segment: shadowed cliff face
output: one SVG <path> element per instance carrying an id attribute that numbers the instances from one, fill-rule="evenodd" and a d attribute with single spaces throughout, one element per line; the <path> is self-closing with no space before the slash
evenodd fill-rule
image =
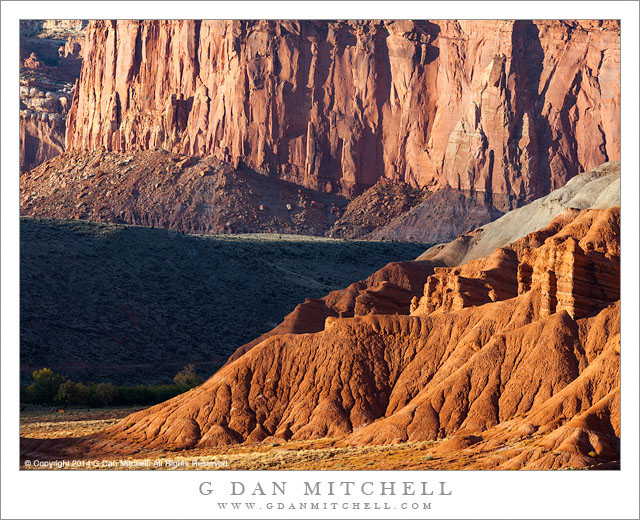
<path id="1" fill-rule="evenodd" d="M 445 186 L 487 193 L 487 202 L 501 210 L 542 195 L 558 187 L 578 173 L 619 156 L 619 26 L 618 22 L 504 21 L 369 21 L 363 22 L 279 21 L 124 21 L 92 21 L 87 29 L 85 62 L 68 121 L 67 148 L 76 149 L 105 147 L 118 152 L 160 147 L 175 152 L 214 156 L 237 164 L 241 163 L 309 187 L 353 195 L 384 177 L 431 189 Z"/>

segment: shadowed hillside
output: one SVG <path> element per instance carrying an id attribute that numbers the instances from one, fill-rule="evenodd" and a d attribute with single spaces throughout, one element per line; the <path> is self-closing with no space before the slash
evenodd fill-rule
<path id="1" fill-rule="evenodd" d="M 21 370 L 23 377 L 45 365 L 79 381 L 108 381 L 125 384 L 170 382 L 173 375 L 187 363 L 194 363 L 198 372 L 208 375 L 222 365 L 236 348 L 269 330 L 306 297 L 318 297 L 367 276 L 392 260 L 413 258 L 425 249 L 425 244 L 365 242 L 282 235 L 247 235 L 197 236 L 150 228 L 72 221 L 23 218 L 21 224 Z"/>

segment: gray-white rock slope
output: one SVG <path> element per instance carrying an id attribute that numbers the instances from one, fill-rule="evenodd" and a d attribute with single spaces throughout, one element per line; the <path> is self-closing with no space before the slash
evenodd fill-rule
<path id="1" fill-rule="evenodd" d="M 509 212 L 493 222 L 457 238 L 449 243 L 436 245 L 424 252 L 417 260 L 439 261 L 448 266 L 460 265 L 472 260 L 487 256 L 496 249 L 521 238 L 548 225 L 552 219 L 567 209 L 603 209 L 620 205 L 620 161 L 612 161 L 601 165 L 589 171 L 572 178 L 566 185 L 527 205 Z"/>

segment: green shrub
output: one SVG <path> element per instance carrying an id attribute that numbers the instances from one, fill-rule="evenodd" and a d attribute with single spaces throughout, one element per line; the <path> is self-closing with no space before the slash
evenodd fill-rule
<path id="1" fill-rule="evenodd" d="M 29 324 L 20 328 L 22 365 L 35 366 L 80 364 L 69 375 L 88 386 L 89 398 L 94 397 L 88 381 L 110 381 L 116 385 L 168 383 L 185 364 L 195 362 L 203 377 L 212 374 L 237 347 L 254 339 L 278 323 L 307 297 L 323 297 L 330 289 L 346 287 L 353 281 L 363 279 L 392 260 L 408 260 L 423 252 L 427 245 L 406 243 L 391 246 L 381 243 L 300 238 L 274 235 L 199 237 L 192 235 L 166 236 L 168 231 L 99 223 L 42 219 L 23 217 L 20 226 L 21 256 L 20 311 Z M 243 312 L 247 301 L 258 295 L 258 303 L 250 313 Z M 84 329 L 112 331 L 102 335 L 85 334 Z M 154 365 L 149 374 L 130 365 Z M 216 360 L 205 361 L 212 351 L 217 351 Z M 21 373 L 21 377 L 30 379 L 32 369 Z M 47 315 L 47 320 L 31 320 L 35 316 Z M 66 327 L 70 319 L 75 327 Z"/>
<path id="2" fill-rule="evenodd" d="M 87 387 L 81 383 L 75 383 L 69 379 L 65 382 L 59 385 L 58 391 L 55 397 L 55 401 L 67 405 L 87 405 L 88 395 Z"/>
<path id="3" fill-rule="evenodd" d="M 117 395 L 117 389 L 113 384 L 109 383 L 99 383 L 96 387 L 96 394 L 98 402 L 103 406 L 107 406 L 114 402 Z"/>
<path id="4" fill-rule="evenodd" d="M 84 406 L 99 407 L 113 405 L 153 405 L 170 399 L 201 383 L 203 379 L 195 373 L 193 365 L 189 365 L 177 375 L 175 384 L 153 385 L 116 386 L 111 383 L 102 383 L 96 384 L 92 382 L 86 386 L 82 383 L 77 383 L 69 379 L 65 380 L 61 375 L 53 373 L 50 369 L 46 368 L 34 372 L 34 383 L 28 386 L 21 386 L 21 399 L 23 403 L 39 405 L 48 405 L 56 403 L 72 406 Z"/>
<path id="5" fill-rule="evenodd" d="M 199 385 L 205 380 L 202 377 L 195 373 L 195 369 L 193 364 L 188 364 L 182 371 L 178 372 L 174 378 L 175 384 L 189 389 Z"/>
<path id="6" fill-rule="evenodd" d="M 119 405 L 147 405 L 160 403 L 184 392 L 187 388 L 174 384 L 172 385 L 148 385 L 126 386 L 120 386 L 116 387 L 116 392 L 113 403 Z"/>
<path id="7" fill-rule="evenodd" d="M 92 407 L 99 407 L 103 405 L 97 394 L 97 386 L 94 382 L 90 382 L 86 388 L 87 395 L 86 396 L 86 405 Z"/>
<path id="8" fill-rule="evenodd" d="M 40 404 L 52 404 L 58 392 L 59 386 L 64 383 L 64 379 L 61 375 L 54 373 L 50 368 L 42 368 L 44 369 L 34 371 L 33 374 L 34 383 L 28 386 L 25 393 L 25 402 Z"/>

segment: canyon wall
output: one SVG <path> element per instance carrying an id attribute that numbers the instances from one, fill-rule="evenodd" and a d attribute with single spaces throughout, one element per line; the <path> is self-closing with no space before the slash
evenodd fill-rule
<path id="1" fill-rule="evenodd" d="M 618 21 L 339 21 L 92 21 L 87 28 L 83 68 L 68 120 L 66 147 L 77 150 L 104 148 L 118 152 L 160 148 L 175 152 L 216 157 L 313 188 L 353 195 L 383 178 L 404 181 L 414 186 L 436 189 L 446 186 L 486 193 L 488 202 L 503 210 L 548 193 L 578 173 L 620 156 L 619 123 L 620 30 Z"/>

